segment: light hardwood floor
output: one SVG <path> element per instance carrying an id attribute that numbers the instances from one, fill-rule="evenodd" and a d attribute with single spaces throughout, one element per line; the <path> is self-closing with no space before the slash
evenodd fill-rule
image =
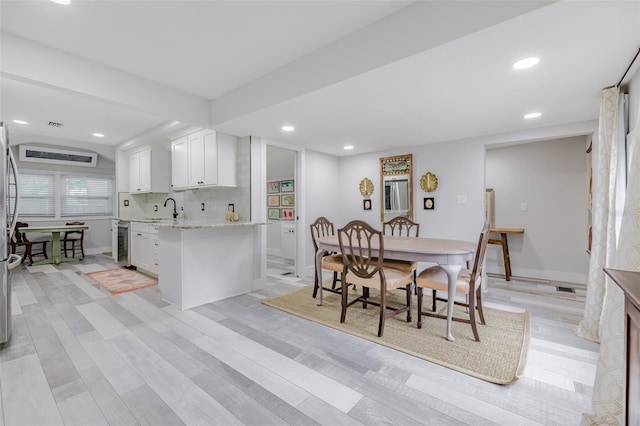
<path id="1" fill-rule="evenodd" d="M 82 262 L 57 266 L 22 267 L 13 273 L 13 340 L 0 351 L 0 425 L 103 424 L 142 424 L 165 425 L 194 424 L 287 424 L 442 425 L 446 424 L 561 425 L 579 424 L 581 413 L 589 410 L 598 346 L 574 335 L 573 330 L 582 315 L 585 289 L 577 287 L 575 293 L 559 292 L 552 283 L 518 280 L 509 283 L 492 276 L 485 301 L 497 305 L 525 308 L 532 312 L 532 337 L 524 376 L 514 384 L 503 386 L 490 384 L 262 305 L 262 298 L 285 293 L 312 282 L 309 277 L 300 279 L 290 274 L 292 266 L 272 257 L 268 261 L 270 286 L 266 289 L 182 312 L 161 301 L 157 287 L 113 296 L 93 285 L 82 273 L 115 267 L 107 256 L 89 256 Z"/>

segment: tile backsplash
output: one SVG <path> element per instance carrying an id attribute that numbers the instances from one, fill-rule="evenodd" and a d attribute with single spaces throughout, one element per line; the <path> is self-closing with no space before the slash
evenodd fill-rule
<path id="1" fill-rule="evenodd" d="M 167 207 L 163 206 L 166 199 L 170 197 L 176 201 L 176 208 L 179 213 L 183 207 L 186 220 L 205 220 L 224 221 L 228 204 L 234 204 L 235 212 L 239 213 L 240 221 L 250 220 L 250 142 L 246 140 L 238 140 L 236 159 L 236 187 L 213 187 L 166 193 L 139 194 L 133 195 L 126 192 L 118 193 L 118 214 L 120 218 L 172 218 L 173 202 L 168 202 Z M 203 202 L 205 210 L 201 211 Z M 129 206 L 124 206 L 126 201 Z"/>

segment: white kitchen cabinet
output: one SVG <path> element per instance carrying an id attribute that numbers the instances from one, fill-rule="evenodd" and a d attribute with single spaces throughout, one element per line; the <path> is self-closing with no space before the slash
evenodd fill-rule
<path id="1" fill-rule="evenodd" d="M 236 142 L 235 137 L 217 133 L 211 130 L 202 130 L 172 141 L 172 186 L 174 190 L 217 186 L 236 187 Z"/>
<path id="2" fill-rule="evenodd" d="M 130 190 L 131 194 L 157 192 L 169 192 L 169 155 L 168 151 L 158 148 L 152 148 L 148 147 L 141 150 L 134 152 L 129 155 L 129 174 Z"/>
<path id="3" fill-rule="evenodd" d="M 132 222 L 131 225 L 131 264 L 139 269 L 157 276 L 158 274 L 158 257 L 159 249 L 158 230 L 156 225 L 144 223 Z"/>
<path id="4" fill-rule="evenodd" d="M 171 160 L 172 166 L 172 174 L 171 185 L 172 189 L 186 189 L 189 185 L 189 168 L 188 145 L 188 137 L 185 136 L 172 142 Z"/>

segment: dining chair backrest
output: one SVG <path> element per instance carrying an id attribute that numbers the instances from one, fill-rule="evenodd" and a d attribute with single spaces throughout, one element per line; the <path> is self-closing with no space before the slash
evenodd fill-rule
<path id="1" fill-rule="evenodd" d="M 488 243 L 489 237 L 489 231 L 490 225 L 489 221 L 486 221 L 483 226 L 482 230 L 480 234 L 474 262 L 473 268 L 471 272 L 470 285 L 470 292 L 475 287 L 474 284 L 478 283 L 481 279 L 483 271 L 484 258 Z"/>
<path id="2" fill-rule="evenodd" d="M 29 227 L 28 223 L 20 222 L 16 222 L 13 236 L 11 237 L 13 238 L 15 243 L 19 245 L 21 244 L 28 243 L 29 241 L 26 236 L 26 234 L 20 231 L 20 228 Z"/>
<path id="3" fill-rule="evenodd" d="M 84 235 L 84 230 L 73 230 L 71 231 L 66 231 L 63 238 L 66 239 L 69 235 L 78 234 L 81 239 Z M 79 221 L 73 221 L 65 223 L 68 226 L 80 226 L 85 225 L 85 222 Z"/>
<path id="4" fill-rule="evenodd" d="M 403 216 L 398 216 L 388 221 L 383 223 L 383 232 L 385 235 L 408 236 L 419 237 L 419 231 L 420 225 Z"/>
<path id="5" fill-rule="evenodd" d="M 310 226 L 312 240 L 314 247 L 314 251 L 318 251 L 317 239 L 322 237 L 335 235 L 334 224 L 324 217 L 322 216 L 316 219 Z"/>
<path id="6" fill-rule="evenodd" d="M 355 220 L 350 222 L 342 228 L 338 230 L 338 237 L 340 248 L 343 258 L 344 268 L 344 272 L 350 272 L 361 278 L 372 278 L 378 273 L 384 281 L 383 262 L 383 254 L 384 250 L 382 232 L 375 229 L 364 221 Z M 375 257 L 371 254 L 373 249 L 378 251 Z"/>

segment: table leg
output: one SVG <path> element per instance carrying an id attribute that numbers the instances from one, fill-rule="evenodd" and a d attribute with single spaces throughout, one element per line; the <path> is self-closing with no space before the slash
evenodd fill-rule
<path id="1" fill-rule="evenodd" d="M 447 327 L 446 332 L 447 336 L 447 340 L 451 341 L 455 340 L 451 332 L 451 326 L 453 315 L 455 293 L 457 280 L 462 267 L 461 265 L 441 265 L 441 268 L 446 272 L 448 279 L 448 288 L 447 311 Z"/>
<path id="2" fill-rule="evenodd" d="M 505 279 L 506 281 L 510 281 L 511 273 L 511 269 L 510 262 L 508 245 L 507 238 L 507 234 L 505 233 L 501 233 L 501 240 L 503 252 L 503 256 L 505 271 Z"/>
<path id="3" fill-rule="evenodd" d="M 56 264 L 60 264 L 61 262 L 61 254 L 60 237 L 60 233 L 58 232 L 52 232 L 52 263 Z"/>

